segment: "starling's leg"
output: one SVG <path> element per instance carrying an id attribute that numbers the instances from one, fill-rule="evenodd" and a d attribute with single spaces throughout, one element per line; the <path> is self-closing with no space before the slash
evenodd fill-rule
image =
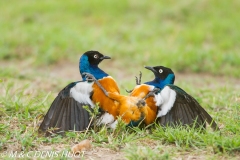
<path id="1" fill-rule="evenodd" d="M 140 85 L 141 83 L 142 72 L 140 70 L 139 78 L 136 76 L 135 75 L 136 85 Z"/>
<path id="2" fill-rule="evenodd" d="M 147 94 L 143 99 L 144 100 L 145 100 L 150 97 L 152 96 L 153 97 L 156 93 L 160 92 L 160 89 L 159 88 L 155 88 Z"/>
<path id="3" fill-rule="evenodd" d="M 136 104 L 138 108 L 144 107 L 146 104 L 145 100 L 144 99 L 140 99 L 142 100 L 139 100 Z"/>
<path id="4" fill-rule="evenodd" d="M 139 86 L 141 84 L 142 72 L 140 70 L 139 78 L 139 82 L 138 80 Z"/>
<path id="5" fill-rule="evenodd" d="M 136 85 L 138 85 L 138 78 L 139 77 L 135 76 Z"/>
<path id="6" fill-rule="evenodd" d="M 125 89 L 125 91 L 128 93 L 130 93 L 134 90 L 129 90 Z"/>
<path id="7" fill-rule="evenodd" d="M 141 80 L 142 74 L 140 70 L 139 79 L 136 75 L 135 77 L 136 85 L 140 85 L 141 84 Z M 134 90 L 126 90 L 127 93 L 130 93 Z"/>
<path id="8" fill-rule="evenodd" d="M 107 97 L 108 95 L 108 93 L 99 82 L 92 74 L 88 73 L 85 73 L 84 71 L 83 75 L 85 75 L 87 80 L 91 80 L 95 82 L 104 93 Z"/>

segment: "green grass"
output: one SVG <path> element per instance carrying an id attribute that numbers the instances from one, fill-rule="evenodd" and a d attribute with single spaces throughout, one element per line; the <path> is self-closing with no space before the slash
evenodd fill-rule
<path id="1" fill-rule="evenodd" d="M 224 0 L 180 1 L 153 1 L 149 2 L 132 0 L 128 1 L 49 1 L 45 0 L 39 1 L 26 0 L 22 1 L 11 0 L 11 2 L 0 1 L 0 31 L 1 35 L 0 44 L 0 159 L 3 154 L 12 151 L 24 152 L 49 150 L 50 151 L 69 151 L 72 146 L 86 138 L 92 140 L 94 149 L 99 149 L 99 154 L 117 156 L 121 159 L 172 159 L 181 158 L 186 159 L 190 158 L 203 159 L 239 159 L 240 135 L 240 112 L 239 75 L 240 59 L 239 48 L 240 27 L 239 16 L 240 3 L 236 1 L 229 2 Z M 221 129 L 221 135 L 208 129 L 205 133 L 199 132 L 190 128 L 186 129 L 180 128 L 175 129 L 169 128 L 163 129 L 158 126 L 145 129 L 120 127 L 117 131 L 108 130 L 104 127 L 90 130 L 86 133 L 68 132 L 66 136 L 44 137 L 36 132 L 41 121 L 41 116 L 45 114 L 58 92 L 71 81 L 78 80 L 78 59 L 83 52 L 92 49 L 98 50 L 104 54 L 111 56 L 112 60 L 104 61 L 100 66 L 108 73 L 116 78 L 123 94 L 125 89 L 132 89 L 135 84 L 134 77 L 141 70 L 143 74 L 142 82 L 147 81 L 153 78 L 152 73 L 144 69 L 142 65 L 164 65 L 172 68 L 177 72 L 176 83 L 199 101 L 202 106 L 214 117 Z M 87 157 L 94 156 L 93 151 L 89 151 L 80 156 Z M 5 159 L 15 159 L 6 155 Z"/>
<path id="2" fill-rule="evenodd" d="M 207 83 L 209 79 L 216 80 L 213 76 L 206 79 L 202 79 L 201 83 L 207 86 L 200 85 L 194 86 L 195 81 L 188 82 L 184 82 L 177 83 L 183 88 L 194 96 L 215 119 L 221 128 L 221 136 L 219 132 L 213 132 L 210 128 L 205 132 L 200 132 L 191 128 L 185 129 L 180 127 L 176 129 L 170 128 L 164 129 L 156 125 L 145 129 L 135 128 L 129 128 L 121 127 L 114 131 L 103 128 L 92 129 L 85 133 L 72 132 L 68 132 L 65 137 L 60 136 L 50 137 L 44 137 L 37 133 L 38 126 L 41 121 L 41 114 L 45 114 L 56 94 L 51 93 L 47 94 L 47 89 L 41 90 L 41 86 L 35 86 L 33 90 L 33 86 L 29 85 L 32 80 L 19 79 L 17 83 L 12 83 L 18 79 L 8 79 L 1 82 L 0 111 L 1 122 L 0 129 L 0 153 L 9 153 L 9 151 L 23 151 L 27 153 L 30 151 L 41 151 L 45 150 L 62 152 L 66 151 L 70 151 L 71 146 L 85 139 L 91 139 L 94 147 L 102 148 L 108 148 L 116 154 L 120 154 L 119 158 L 134 159 L 170 159 L 180 157 L 187 158 L 192 156 L 201 159 L 217 159 L 221 158 L 226 159 L 239 159 L 240 134 L 240 127 L 239 111 L 240 105 L 238 89 L 230 85 L 223 86 L 219 81 L 214 84 L 214 91 L 209 89 Z M 82 157 L 92 157 L 86 153 Z M 108 155 L 108 151 L 101 154 Z M 44 81 L 46 77 L 41 77 Z M 34 90 L 38 90 L 36 94 Z M 9 158 L 8 154 L 5 158 Z M 49 80 L 49 83 L 54 83 Z"/>

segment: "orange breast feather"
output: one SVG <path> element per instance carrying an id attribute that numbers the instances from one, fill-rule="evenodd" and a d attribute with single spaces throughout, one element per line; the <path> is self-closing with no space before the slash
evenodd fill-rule
<path id="1" fill-rule="evenodd" d="M 155 102 L 152 96 L 146 99 L 146 105 L 139 107 L 138 108 L 137 104 L 139 100 L 144 98 L 152 88 L 149 86 L 144 84 L 136 87 L 135 88 L 132 92 L 130 96 L 120 95 L 120 92 L 115 80 L 110 77 L 107 77 L 100 80 L 98 80 L 103 87 L 108 93 L 108 97 L 104 94 L 102 90 L 95 83 L 93 86 L 93 91 L 92 99 L 95 103 L 99 102 L 99 106 L 105 111 L 113 115 L 116 120 L 116 116 L 120 116 L 124 122 L 128 124 L 132 121 L 137 121 L 141 118 L 142 112 L 145 117 L 144 121 L 147 125 L 155 121 L 157 110 L 157 106 L 155 106 Z"/>
<path id="2" fill-rule="evenodd" d="M 140 108 L 140 110 L 143 114 L 144 113 L 145 118 L 144 120 L 145 124 L 148 124 L 146 125 L 153 123 L 156 118 L 157 112 L 157 106 L 155 104 L 154 98 L 152 97 L 150 97 L 145 100 L 147 105 L 144 105 L 146 106 Z M 142 99 L 143 98 L 153 89 L 153 86 L 145 85 L 147 84 L 144 84 L 136 86 L 132 92 L 131 92 L 130 96 L 138 97 Z"/>
<path id="3" fill-rule="evenodd" d="M 99 103 L 99 107 L 106 111 L 114 116 L 115 120 L 116 118 L 117 115 L 118 117 L 119 107 L 119 103 L 116 101 L 112 99 L 111 99 L 104 94 L 102 90 L 98 87 L 98 85 L 94 83 L 93 86 L 93 92 L 92 99 L 94 103 Z M 119 95 L 120 91 L 118 86 L 116 82 L 112 77 L 109 76 L 97 81 L 104 87 L 106 91 Z"/>
<path id="4" fill-rule="evenodd" d="M 131 123 L 129 122 L 132 121 L 138 121 L 141 117 L 141 112 L 136 104 L 138 103 L 139 99 L 140 98 L 136 97 L 126 96 L 114 93 L 109 92 L 109 97 L 112 99 L 117 100 L 115 101 L 119 102 L 119 111 L 118 116 L 122 118 L 123 121 L 127 124 Z"/>
<path id="5" fill-rule="evenodd" d="M 129 121 L 137 121 L 141 119 L 142 117 L 142 112 L 145 117 L 144 116 L 144 121 L 146 124 L 150 124 L 151 123 L 155 120 L 156 116 L 156 110 L 152 110 L 148 105 L 147 107 L 147 102 L 146 100 L 146 104 L 142 106 L 142 104 L 138 104 L 138 102 L 146 96 L 151 89 L 152 88 L 146 85 L 141 85 L 143 86 L 137 87 L 135 89 L 130 96 L 126 96 L 110 92 L 108 92 L 108 94 L 109 98 L 113 99 L 118 102 L 119 102 L 119 111 L 118 116 L 122 118 L 122 120 L 128 124 L 131 122 Z M 153 98 L 148 98 L 149 104 L 153 105 L 152 104 L 151 101 L 154 101 Z"/>

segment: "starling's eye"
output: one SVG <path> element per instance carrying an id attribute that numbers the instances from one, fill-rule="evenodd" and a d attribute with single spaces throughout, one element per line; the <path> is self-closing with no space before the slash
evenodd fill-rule
<path id="1" fill-rule="evenodd" d="M 97 53 L 96 55 L 95 53 L 94 58 L 97 59 L 98 57 Z"/>
<path id="2" fill-rule="evenodd" d="M 161 69 L 159 69 L 159 73 L 163 73 L 163 70 Z"/>

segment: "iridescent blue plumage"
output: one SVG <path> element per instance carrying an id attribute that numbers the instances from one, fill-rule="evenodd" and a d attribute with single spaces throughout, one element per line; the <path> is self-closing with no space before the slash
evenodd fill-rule
<path id="1" fill-rule="evenodd" d="M 84 75 L 82 75 L 82 73 L 89 73 L 93 75 L 95 75 L 93 76 L 97 79 L 103 79 L 101 78 L 106 77 L 109 75 L 106 73 L 98 67 L 98 64 L 90 64 L 90 62 L 87 55 L 83 55 L 80 59 L 79 63 L 79 67 L 80 73 L 82 76 L 83 80 L 85 81 L 86 79 Z"/>
<path id="2" fill-rule="evenodd" d="M 161 89 L 168 84 L 172 84 L 174 83 L 175 75 L 173 74 L 169 74 L 165 79 L 161 79 L 158 77 L 154 77 L 156 78 L 152 81 L 145 82 L 145 84 L 151 85 Z"/>

